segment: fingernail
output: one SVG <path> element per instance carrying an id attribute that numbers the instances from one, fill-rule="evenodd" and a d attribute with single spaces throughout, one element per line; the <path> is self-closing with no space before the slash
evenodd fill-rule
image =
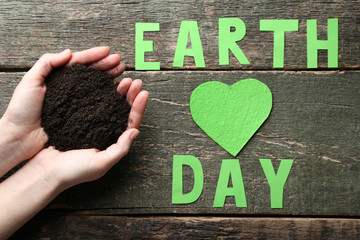
<path id="1" fill-rule="evenodd" d="M 130 136 L 131 137 L 129 137 L 132 142 L 139 134 L 140 133 L 139 130 L 136 129 L 134 130 L 133 131 Z"/>
<path id="2" fill-rule="evenodd" d="M 63 51 L 59 54 L 63 55 L 67 55 L 70 51 L 70 49 L 67 49 Z"/>

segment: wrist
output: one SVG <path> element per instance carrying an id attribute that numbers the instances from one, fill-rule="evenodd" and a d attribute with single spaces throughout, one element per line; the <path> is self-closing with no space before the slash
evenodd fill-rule
<path id="1" fill-rule="evenodd" d="M 10 128 L 10 124 L 7 120 L 6 117 L 2 117 L 0 120 L 0 147 L 10 153 L 12 149 L 14 149 L 19 142 L 13 134 L 11 134 Z"/>
<path id="2" fill-rule="evenodd" d="M 0 147 L 3 148 L 3 146 L 8 145 L 8 144 L 11 140 L 11 135 L 10 137 L 7 128 L 7 123 L 4 117 L 3 116 L 0 120 Z"/>
<path id="3" fill-rule="evenodd" d="M 4 118 L 1 118 L 0 121 L 0 177 L 2 176 L 12 168 L 17 165 L 20 161 L 19 159 L 21 158 L 19 148 L 20 150 L 20 141 L 18 141 L 12 136 L 8 130 L 8 124 Z"/>
<path id="4" fill-rule="evenodd" d="M 31 158 L 36 155 L 39 151 L 43 149 L 46 142 L 48 138 L 46 134 L 42 128 L 28 129 L 24 129 L 20 126 L 17 126 L 7 119 L 6 112 L 0 120 L 0 176 L 4 171 L 7 172 L 21 162 Z"/>
<path id="5" fill-rule="evenodd" d="M 41 177 L 53 191 L 59 193 L 71 187 L 72 184 L 64 178 L 63 174 L 61 174 L 62 170 L 63 162 L 59 161 L 59 156 L 61 153 L 53 148 L 52 146 L 41 151 L 30 160 L 25 166 L 27 166 L 34 170 L 34 173 L 38 173 Z"/>
<path id="6" fill-rule="evenodd" d="M 25 164 L 23 168 L 27 169 L 27 174 L 30 178 L 37 179 L 37 181 L 41 183 L 46 191 L 46 192 L 51 193 L 54 197 L 66 189 L 66 188 L 62 181 L 55 177 L 54 171 L 51 167 L 46 164 L 42 164 L 41 159 L 39 162 L 36 155 L 35 158 L 30 160 Z"/>

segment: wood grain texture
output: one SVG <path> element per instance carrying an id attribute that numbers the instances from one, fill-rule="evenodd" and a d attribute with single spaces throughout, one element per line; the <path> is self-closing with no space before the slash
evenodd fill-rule
<path id="1" fill-rule="evenodd" d="M 135 142 L 128 156 L 113 168 L 101 180 L 80 185 L 64 192 L 48 207 L 52 209 L 61 209 L 90 210 L 99 214 L 124 214 L 183 213 L 200 214 L 204 213 L 294 215 L 315 215 L 360 216 L 360 129 L 359 92 L 360 88 L 359 71 L 338 72 L 258 71 L 183 71 L 133 72 L 129 71 L 124 76 L 144 79 L 144 88 L 150 92 L 150 101 L 145 114 L 140 136 Z M 209 138 L 193 121 L 190 114 L 189 105 L 190 94 L 201 83 L 212 80 L 218 80 L 230 85 L 244 78 L 255 78 L 267 84 L 273 93 L 274 104 L 270 117 L 243 149 L 237 157 L 240 161 L 245 186 L 248 208 L 236 208 L 232 197 L 227 198 L 225 208 L 212 208 L 213 201 L 222 159 L 234 159 Z M 174 154 L 192 154 L 201 161 L 204 173 L 204 190 L 200 198 L 193 204 L 171 205 L 172 159 Z M 284 209 L 271 209 L 268 184 L 259 162 L 259 158 L 272 158 L 276 170 L 281 159 L 294 159 L 294 164 L 284 189 Z M 23 73 L 0 73 L 0 84 L 2 91 L 0 99 L 0 112 L 4 111 L 8 100 L 14 87 L 21 77 Z M 192 170 L 184 169 L 184 185 L 188 192 L 192 187 Z"/>
<path id="2" fill-rule="evenodd" d="M 339 1 L 328 0 L 322 1 L 305 1 L 301 0 L 287 1 L 263 1 L 257 0 L 235 1 L 193 0 L 184 2 L 179 0 L 166 4 L 157 0 L 146 1 L 142 0 L 126 1 L 109 0 L 105 1 L 80 1 L 76 0 L 66 1 L 10 1 L 0 0 L 0 68 L 27 68 L 33 65 L 38 56 L 47 52 L 56 52 L 68 48 L 76 51 L 100 45 L 108 45 L 112 47 L 114 52 L 122 53 L 123 59 L 129 68 L 134 68 L 135 22 L 155 22 L 160 23 L 160 32 L 149 32 L 145 34 L 145 40 L 154 40 L 154 52 L 146 54 L 146 61 L 159 61 L 163 69 L 171 69 L 181 21 L 186 20 L 193 20 L 198 21 L 207 69 L 272 69 L 273 32 L 259 32 L 259 19 L 299 19 L 299 32 L 286 32 L 285 63 L 285 69 L 306 69 L 306 19 L 318 19 L 318 27 L 319 39 L 327 39 L 327 18 L 339 18 L 339 69 L 359 68 L 360 59 L 359 50 L 360 27 L 359 20 L 360 5 L 357 0 Z M 230 66 L 218 66 L 218 18 L 241 18 L 246 24 L 246 35 L 239 45 L 251 63 L 250 65 L 242 65 L 231 55 Z M 320 51 L 319 62 L 319 67 L 327 69 L 327 51 Z M 184 68 L 195 68 L 193 57 L 186 57 Z"/>
<path id="3" fill-rule="evenodd" d="M 228 239 L 291 239 L 295 240 L 310 239 L 323 240 L 340 239 L 355 240 L 360 238 L 360 219 L 337 219 L 315 218 L 235 218 L 213 217 L 141 217 L 107 216 L 50 215 L 51 216 L 43 215 L 36 217 L 27 224 L 10 239 L 114 239 Z"/>
<path id="4" fill-rule="evenodd" d="M 16 233 L 11 239 L 198 239 L 360 239 L 360 100 L 360 5 L 358 0 L 288 1 L 264 1 L 260 0 L 230 1 L 199 0 L 165 2 L 156 0 L 88 1 L 79 0 L 61 1 L 0 1 L 0 117 L 5 110 L 14 89 L 23 75 L 22 71 L 31 67 L 42 53 L 62 51 L 67 48 L 77 51 L 100 45 L 109 45 L 114 53 L 120 53 L 128 69 L 134 69 L 135 56 L 135 22 L 160 22 L 160 32 L 147 32 L 144 39 L 154 41 L 154 53 L 146 53 L 146 61 L 160 61 L 163 72 L 125 72 L 125 76 L 144 79 L 144 88 L 150 92 L 150 100 L 139 135 L 128 156 L 123 159 L 100 180 L 80 185 L 66 191 L 58 197 L 43 211 Z M 270 117 L 236 158 L 240 160 L 248 208 L 236 208 L 233 197 L 228 197 L 224 209 L 212 207 L 222 159 L 234 159 L 207 136 L 192 120 L 189 108 L 190 93 L 201 83 L 213 80 L 221 81 L 230 85 L 244 78 L 255 78 L 267 84 L 273 93 L 274 103 Z M 306 19 L 318 19 L 318 39 L 326 39 L 327 18 L 339 18 L 339 71 L 297 71 L 306 69 Z M 205 178 L 203 194 L 195 203 L 184 205 L 171 205 L 172 158 L 174 154 L 192 154 L 201 161 Z M 238 44 L 250 61 L 250 65 L 241 65 L 231 53 L 229 66 L 218 66 L 218 18 L 241 18 L 246 24 L 246 36 Z M 193 58 L 185 57 L 184 71 L 177 71 L 172 66 L 180 25 L 183 20 L 198 21 L 206 65 L 205 71 L 196 71 Z M 284 190 L 284 209 L 271 209 L 269 187 L 258 158 L 271 158 L 276 170 L 281 159 L 290 158 L 295 160 Z M 285 69 L 294 71 L 273 71 L 273 33 L 259 31 L 259 19 L 299 19 L 299 31 L 285 33 Z M 184 184 L 186 192 L 192 188 L 193 173 L 187 167 L 184 171 Z M 322 50 L 319 54 L 319 69 L 327 70 L 327 52 Z M 339 218 L 323 218 L 329 216 Z"/>

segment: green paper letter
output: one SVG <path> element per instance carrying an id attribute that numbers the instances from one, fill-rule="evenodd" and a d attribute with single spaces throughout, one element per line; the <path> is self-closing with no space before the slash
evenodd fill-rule
<path id="1" fill-rule="evenodd" d="M 284 187 L 289 174 L 293 163 L 293 159 L 282 159 L 276 175 L 271 160 L 272 159 L 259 159 L 264 172 L 269 184 L 270 188 L 271 208 L 283 208 L 283 189 Z"/>
<path id="2" fill-rule="evenodd" d="M 338 21 L 337 17 L 332 19 L 328 19 L 327 34 L 327 40 L 317 40 L 317 20 L 313 19 L 311 20 L 307 20 L 307 68 L 318 68 L 318 49 L 324 49 L 328 51 L 328 68 L 334 68 L 338 67 Z"/>
<path id="3" fill-rule="evenodd" d="M 160 24 L 158 23 L 136 23 L 135 26 L 135 70 L 160 70 L 160 62 L 145 62 L 145 52 L 152 52 L 153 50 L 153 42 L 151 41 L 145 41 L 143 40 L 145 31 L 159 31 L 160 29 Z"/>
<path id="4" fill-rule="evenodd" d="M 260 31 L 273 31 L 274 33 L 274 38 L 273 59 L 273 68 L 283 68 L 284 66 L 284 56 L 285 36 L 285 32 L 288 31 L 298 31 L 298 20 L 260 20 Z"/>
<path id="5" fill-rule="evenodd" d="M 241 19 L 237 18 L 219 18 L 219 34 L 218 38 L 219 44 L 219 65 L 229 65 L 229 49 L 241 64 L 250 64 L 250 63 L 243 52 L 239 47 L 236 42 L 242 40 L 245 35 L 246 31 L 246 25 Z M 235 28 L 235 32 L 231 32 L 231 27 Z"/>
<path id="6" fill-rule="evenodd" d="M 203 188 L 203 182 L 204 180 L 202 168 L 200 161 L 195 157 L 191 155 L 173 155 L 173 171 L 172 194 L 172 204 L 186 204 L 194 202 L 199 198 L 202 192 Z M 183 165 L 187 165 L 191 167 L 194 173 L 194 185 L 192 191 L 186 194 L 183 194 Z"/>
<path id="7" fill-rule="evenodd" d="M 247 207 L 247 205 L 244 186 L 239 161 L 238 159 L 223 159 L 221 167 L 219 177 L 214 200 L 213 207 L 223 207 L 227 196 L 235 196 L 236 207 Z M 232 182 L 232 188 L 228 188 L 228 183 L 231 175 Z"/>
<path id="8" fill-rule="evenodd" d="M 174 58 L 173 67 L 183 67 L 184 63 L 184 56 L 190 56 L 194 57 L 196 67 L 203 68 L 205 67 L 205 63 L 204 58 L 202 46 L 199 31 L 197 21 L 182 21 L 181 24 L 176 48 Z M 187 44 L 188 38 L 189 36 L 192 48 L 187 50 Z"/>

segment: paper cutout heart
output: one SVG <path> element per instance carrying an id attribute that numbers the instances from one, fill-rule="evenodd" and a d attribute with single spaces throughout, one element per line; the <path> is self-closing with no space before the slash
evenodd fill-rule
<path id="1" fill-rule="evenodd" d="M 203 83 L 194 90 L 191 96 L 190 103 L 190 108 L 192 116 L 196 124 L 211 138 L 223 148 L 235 157 L 269 116 L 272 106 L 272 95 L 270 89 L 263 83 L 255 79 L 244 79 L 230 86 L 220 82 L 214 81 Z"/>

